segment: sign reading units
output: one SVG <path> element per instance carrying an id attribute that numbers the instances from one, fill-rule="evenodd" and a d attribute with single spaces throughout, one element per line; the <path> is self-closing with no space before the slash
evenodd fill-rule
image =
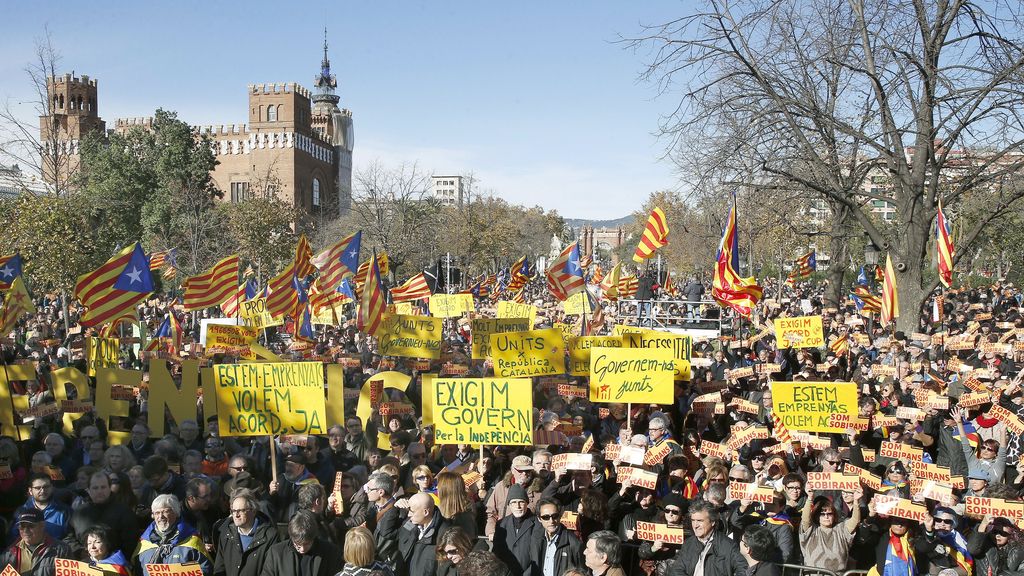
<path id="1" fill-rule="evenodd" d="M 494 362 L 494 372 L 496 376 L 506 378 L 527 377 L 560 374 L 565 374 L 565 362 L 564 341 L 560 331 L 553 328 L 546 329 L 490 334 L 490 352 Z"/>
<path id="2" fill-rule="evenodd" d="M 385 333 L 380 339 L 380 352 L 385 355 L 418 358 L 438 359 L 440 355 L 442 326 L 443 320 L 439 318 L 407 315 L 396 315 L 388 317 L 385 326 Z"/>
<path id="3" fill-rule="evenodd" d="M 669 404 L 673 403 L 675 366 L 672 351 L 665 349 L 593 348 L 590 355 L 590 401 L 595 402 L 646 403 Z"/>
<path id="4" fill-rule="evenodd" d="M 533 417 L 532 385 L 529 379 L 467 378 L 434 379 L 431 399 L 432 411 L 435 427 L 435 439 L 438 443 L 453 444 L 457 443 L 515 445 L 532 445 Z"/>
<path id="5" fill-rule="evenodd" d="M 319 362 L 288 362 L 278 363 L 227 364 L 213 367 L 218 410 L 217 414 L 220 436 L 241 436 L 291 434 L 326 434 L 324 383 L 324 365 Z"/>
<path id="6" fill-rule="evenodd" d="M 846 429 L 833 426 L 833 414 L 846 414 L 850 419 L 857 417 L 857 405 L 858 397 L 856 384 L 851 382 L 772 382 L 772 392 L 773 410 L 790 430 L 814 432 L 842 432 Z"/>

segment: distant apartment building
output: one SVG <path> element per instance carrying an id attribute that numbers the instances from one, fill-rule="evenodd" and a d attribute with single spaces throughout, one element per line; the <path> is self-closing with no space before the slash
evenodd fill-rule
<path id="1" fill-rule="evenodd" d="M 443 204 L 453 206 L 461 206 L 465 203 L 469 203 L 470 199 L 465 197 L 464 180 L 463 176 L 441 176 L 435 175 L 431 177 L 431 196 Z"/>

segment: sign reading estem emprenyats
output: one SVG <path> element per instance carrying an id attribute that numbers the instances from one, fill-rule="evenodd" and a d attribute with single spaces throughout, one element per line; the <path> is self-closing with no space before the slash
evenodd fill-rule
<path id="1" fill-rule="evenodd" d="M 224 364 L 214 366 L 214 384 L 217 398 L 219 431 L 221 436 L 238 436 L 292 434 L 326 434 L 324 383 L 324 365 L 319 362 L 286 362 L 279 363 Z"/>

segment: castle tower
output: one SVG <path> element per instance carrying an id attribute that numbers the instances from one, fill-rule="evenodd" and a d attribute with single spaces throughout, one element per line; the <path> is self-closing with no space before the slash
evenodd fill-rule
<path id="1" fill-rule="evenodd" d="M 48 184 L 63 186 L 70 176 L 77 172 L 79 164 L 78 149 L 81 138 L 91 131 L 105 131 L 105 123 L 98 115 L 97 81 L 83 74 L 80 79 L 68 73 L 61 77 L 52 76 L 47 79 L 47 109 L 49 114 L 40 116 L 40 141 L 43 145 L 43 178 Z"/>
<path id="2" fill-rule="evenodd" d="M 350 209 L 352 196 L 352 154 L 354 146 L 354 132 L 351 112 L 346 109 L 339 109 L 338 105 L 340 98 L 335 92 L 337 85 L 336 77 L 331 73 L 328 53 L 327 32 L 325 27 L 324 38 L 323 57 L 319 74 L 313 79 L 316 92 L 313 97 L 312 120 L 312 129 L 326 142 L 334 147 L 337 164 L 337 192 L 339 213 L 344 214 Z"/>

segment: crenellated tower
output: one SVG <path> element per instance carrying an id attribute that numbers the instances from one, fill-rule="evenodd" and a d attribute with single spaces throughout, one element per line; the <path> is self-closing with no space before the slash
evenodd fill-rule
<path id="1" fill-rule="evenodd" d="M 43 178 L 47 183 L 64 182 L 79 169 L 79 142 L 88 132 L 105 130 L 105 123 L 98 115 L 98 97 L 97 81 L 86 75 L 77 78 L 71 74 L 60 76 L 52 76 L 47 79 L 47 109 L 49 113 L 40 117 L 40 141 L 43 146 Z"/>

